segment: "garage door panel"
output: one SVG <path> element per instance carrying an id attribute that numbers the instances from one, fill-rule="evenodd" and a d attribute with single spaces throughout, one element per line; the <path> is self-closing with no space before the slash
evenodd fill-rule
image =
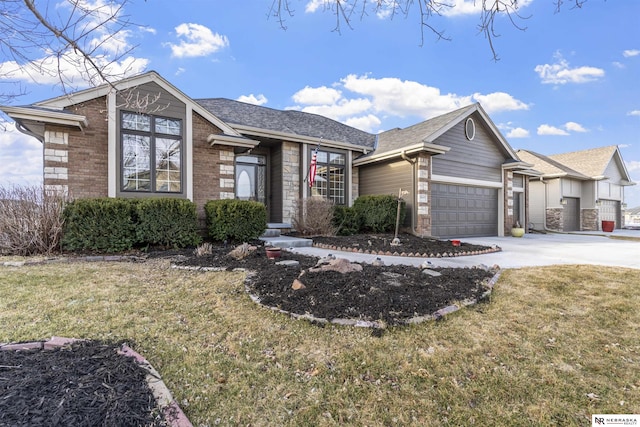
<path id="1" fill-rule="evenodd" d="M 434 183 L 432 187 L 432 203 L 433 208 L 432 215 L 433 220 L 432 227 L 432 235 L 448 238 L 453 237 L 464 237 L 497 235 L 498 201 L 498 190 L 496 189 L 470 186 Z"/>

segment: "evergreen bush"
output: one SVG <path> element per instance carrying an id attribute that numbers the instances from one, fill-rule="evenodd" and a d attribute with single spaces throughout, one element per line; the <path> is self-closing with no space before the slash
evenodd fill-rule
<path id="1" fill-rule="evenodd" d="M 214 200 L 208 201 L 205 205 L 206 222 L 209 235 L 213 240 L 222 241 L 228 240 L 238 242 L 245 242 L 257 238 L 263 234 L 267 226 L 267 214 L 265 205 L 256 201 L 247 201 L 232 199 L 224 199 L 222 200 Z"/>

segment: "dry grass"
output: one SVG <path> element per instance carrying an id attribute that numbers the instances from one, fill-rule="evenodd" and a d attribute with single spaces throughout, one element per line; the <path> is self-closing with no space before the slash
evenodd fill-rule
<path id="1" fill-rule="evenodd" d="M 590 425 L 591 413 L 640 413 L 640 317 L 638 289 L 640 271 L 590 266 L 559 266 L 505 271 L 489 303 L 462 310 L 439 322 L 390 329 L 381 337 L 373 337 L 369 330 L 330 326 L 322 328 L 256 306 L 243 291 L 243 273 L 170 270 L 166 261 L 141 264 L 127 263 L 60 264 L 0 269 L 0 341 L 30 340 L 58 336 L 101 339 L 128 339 L 157 368 L 194 425 L 444 425 Z"/>

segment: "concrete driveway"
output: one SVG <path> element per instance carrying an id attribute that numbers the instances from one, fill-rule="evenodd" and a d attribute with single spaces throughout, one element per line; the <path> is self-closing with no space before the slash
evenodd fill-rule
<path id="1" fill-rule="evenodd" d="M 463 242 L 485 245 L 496 245 L 502 248 L 501 252 L 475 256 L 468 256 L 453 258 L 428 258 L 430 262 L 436 266 L 449 267 L 462 267 L 482 264 L 490 266 L 496 264 L 503 268 L 516 268 L 528 266 L 539 266 L 559 264 L 590 264 L 640 269 L 640 230 L 617 230 L 613 233 L 597 234 L 586 233 L 566 234 L 527 234 L 521 238 L 499 237 L 461 238 Z M 377 256 L 332 251 L 318 248 L 294 248 L 296 252 L 318 256 L 325 256 L 330 253 L 359 262 L 373 262 Z M 413 258 L 386 256 L 381 258 L 388 264 L 420 265 L 426 258 Z M 623 240 L 610 237 L 634 237 L 639 240 Z"/>

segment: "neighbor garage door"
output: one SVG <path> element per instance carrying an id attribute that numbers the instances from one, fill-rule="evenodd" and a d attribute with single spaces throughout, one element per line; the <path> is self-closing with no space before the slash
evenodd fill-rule
<path id="1" fill-rule="evenodd" d="M 615 222 L 615 228 L 621 228 L 621 209 L 619 201 L 611 200 L 601 200 L 600 211 L 600 220 L 613 221 Z"/>
<path id="2" fill-rule="evenodd" d="M 432 235 L 445 238 L 457 237 L 494 236 L 498 234 L 498 189 L 469 186 L 434 183 L 431 190 L 432 202 Z"/>

